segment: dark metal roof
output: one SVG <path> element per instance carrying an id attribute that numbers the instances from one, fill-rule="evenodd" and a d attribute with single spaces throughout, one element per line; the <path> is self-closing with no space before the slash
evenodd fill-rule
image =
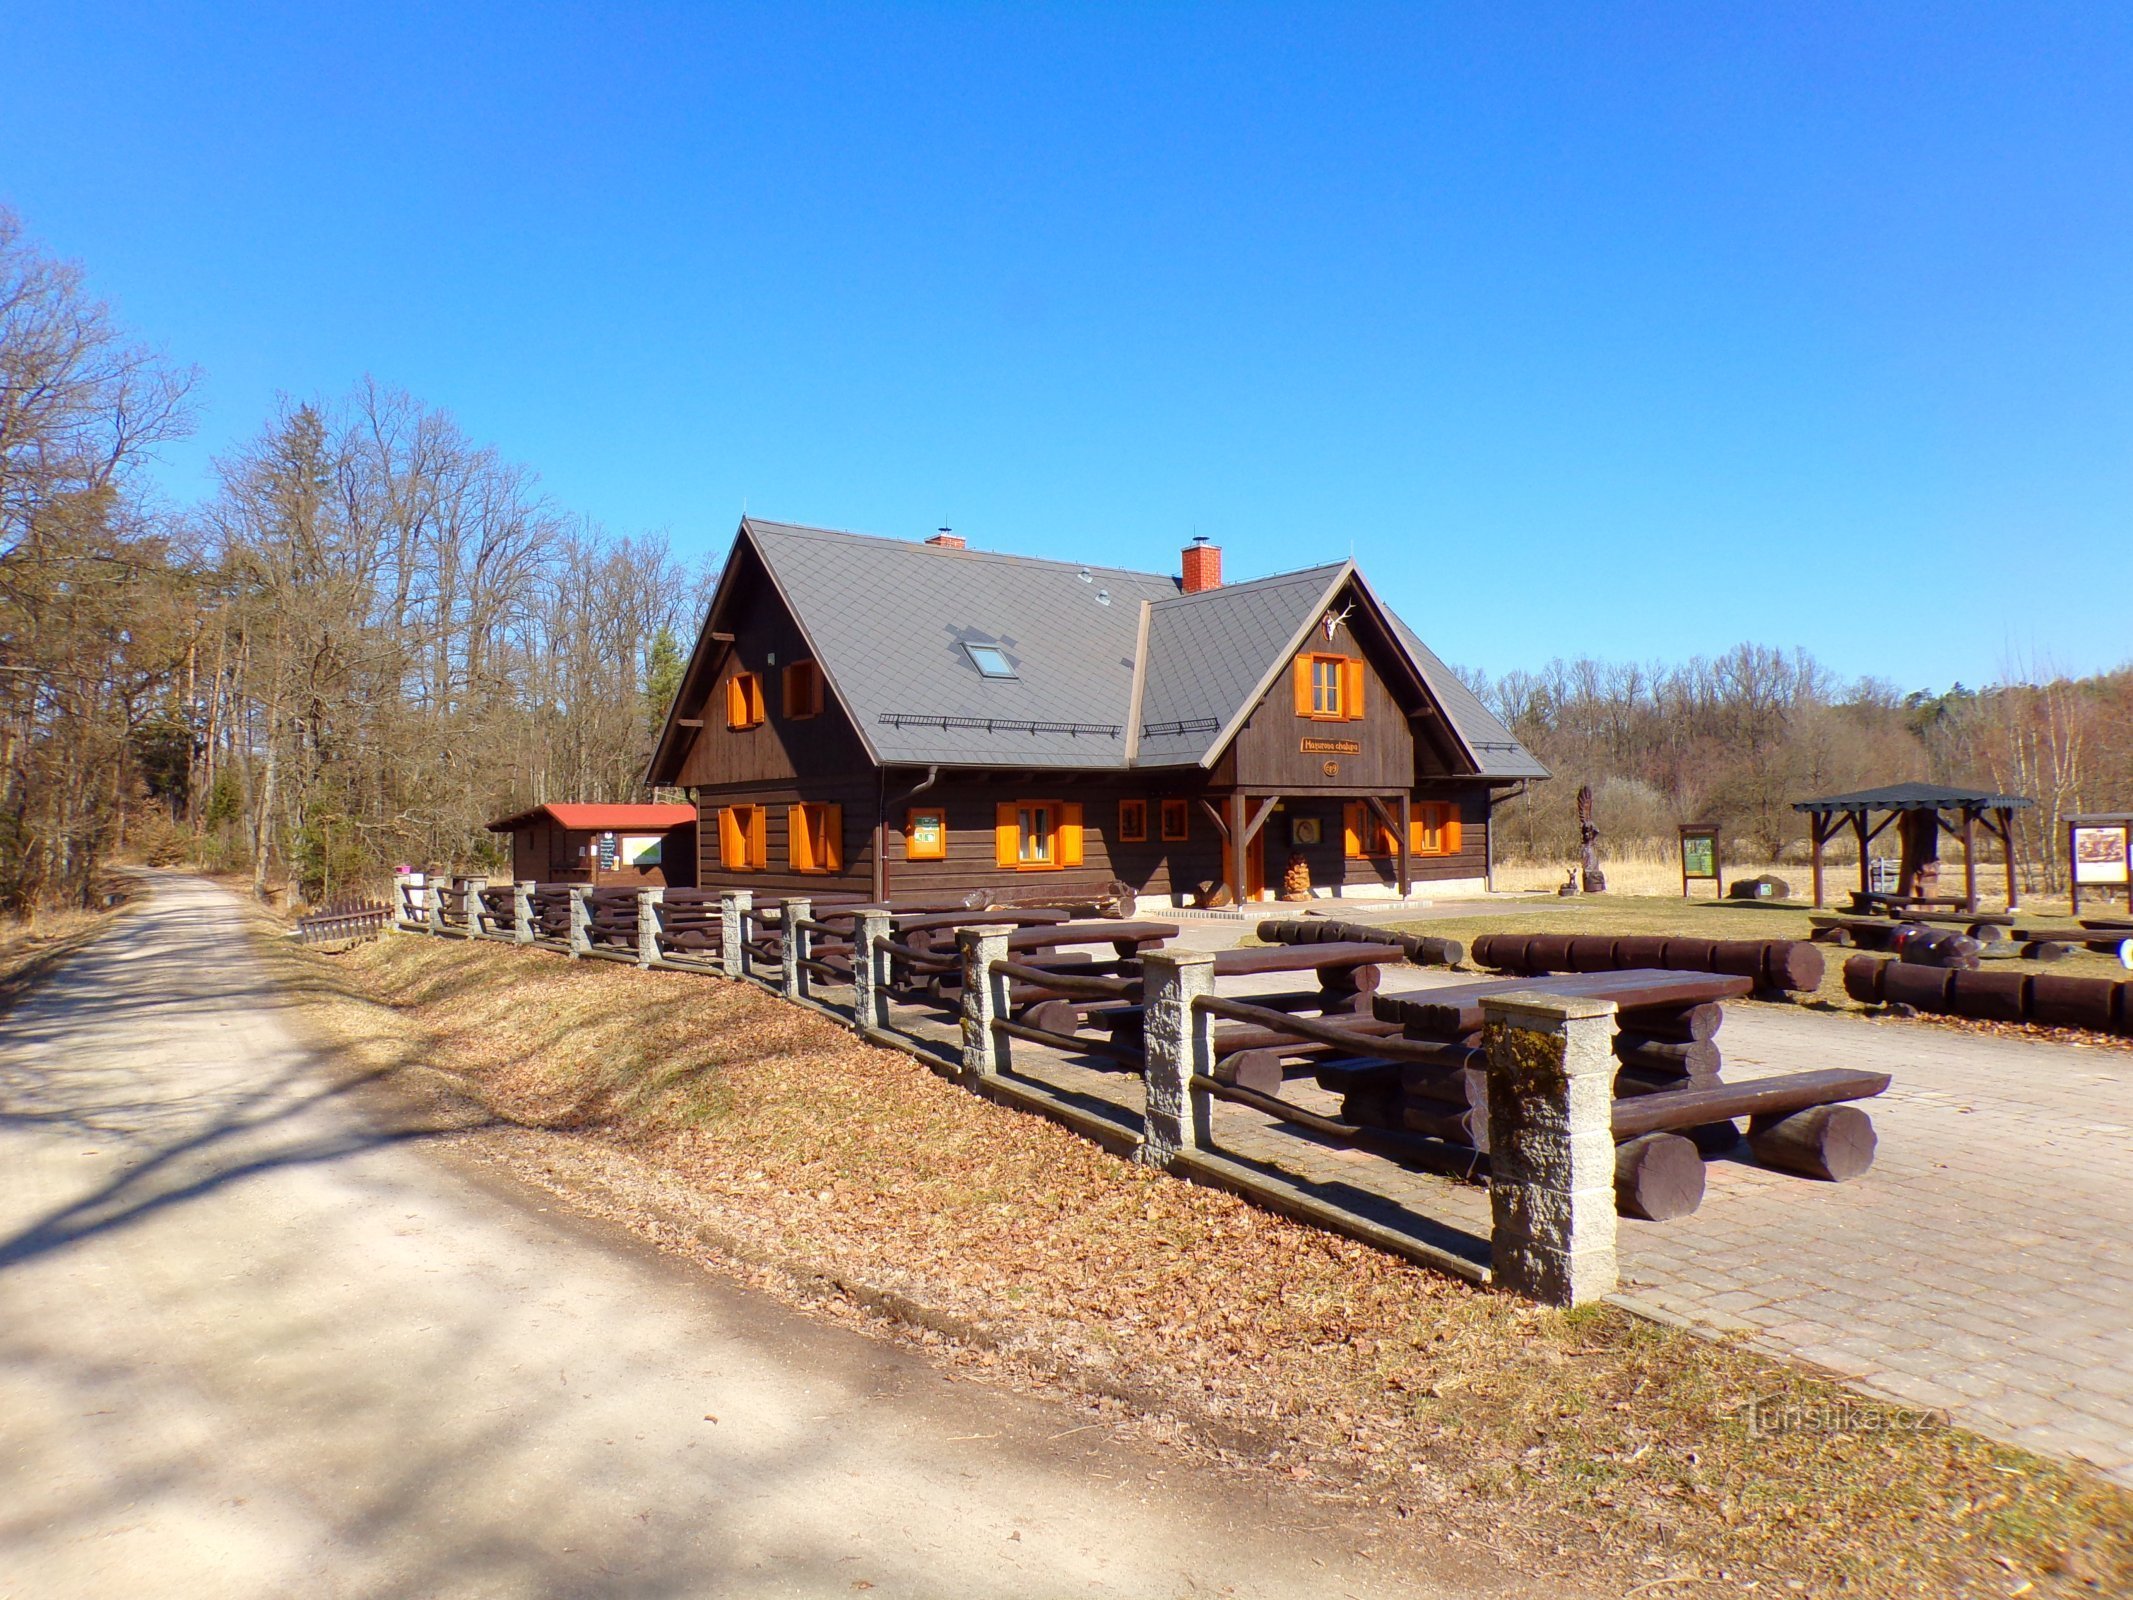
<path id="1" fill-rule="evenodd" d="M 1795 811 L 1817 813 L 1964 809 L 2027 809 L 2035 804 L 2029 797 L 1998 794 L 1976 786 L 1950 786 L 1908 782 L 1795 803 Z"/>
<path id="2" fill-rule="evenodd" d="M 1399 616 L 1387 609 L 1386 615 L 1429 692 L 1472 757 L 1477 772 L 1486 777 L 1508 779 L 1545 779 L 1553 775 L 1479 699 L 1450 667 L 1434 654 Z"/>
<path id="3" fill-rule="evenodd" d="M 1349 561 L 1183 594 L 1177 577 L 833 531 L 748 518 L 740 527 L 803 631 L 830 686 L 879 764 L 1107 769 L 1200 764 L 1212 759 L 1342 583 L 1358 576 Z M 1544 769 L 1396 616 L 1388 616 L 1418 675 L 1485 777 L 1546 777 Z M 1016 668 L 1013 679 L 986 679 L 965 650 L 972 643 L 998 646 Z M 653 764 L 657 770 L 674 738 L 676 706 Z"/>
<path id="4" fill-rule="evenodd" d="M 1151 607 L 1137 765 L 1148 766 L 1196 764 L 1213 753 L 1232 721 L 1256 701 L 1268 676 L 1285 664 L 1294 640 L 1313 625 L 1348 566 L 1345 562 L 1223 586 L 1159 601 Z"/>
<path id="5" fill-rule="evenodd" d="M 742 524 L 811 643 L 822 668 L 880 763 L 1107 768 L 1123 766 L 1141 602 L 1176 596 L 1178 580 L 1142 573 L 750 520 Z M 986 679 L 963 647 L 967 643 L 998 645 L 1016 669 L 1014 679 Z"/>

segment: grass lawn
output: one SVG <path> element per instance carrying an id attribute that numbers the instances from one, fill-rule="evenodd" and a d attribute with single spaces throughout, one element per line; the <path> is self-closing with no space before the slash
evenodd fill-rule
<path id="1" fill-rule="evenodd" d="M 1527 1570 L 1561 1570 L 1622 1594 L 2082 1595 L 2133 1589 L 2133 1497 L 2097 1477 L 1943 1426 L 1752 1436 L 1742 1408 L 1751 1398 L 1880 1418 L 1890 1410 L 1794 1367 L 1600 1307 L 1558 1314 L 1469 1286 L 1107 1155 L 1053 1124 L 967 1094 L 904 1054 L 867 1047 L 834 1022 L 738 983 L 610 966 L 499 946 L 396 936 L 334 956 L 261 941 L 300 1009 L 354 1068 L 381 1072 L 404 1092 L 480 1109 L 461 1145 L 706 1265 L 934 1346 L 938 1358 L 986 1381 L 1065 1394 L 1094 1424 L 1130 1428 L 1227 1461 L 1243 1478 L 1272 1473 L 1344 1503 L 1380 1507 L 1389 1548 L 1458 1537 L 1500 1550 Z M 1659 912 L 1598 903 L 1573 914 L 1641 927 Z M 1699 912 L 1725 926 L 1787 926 L 1782 913 Z"/>

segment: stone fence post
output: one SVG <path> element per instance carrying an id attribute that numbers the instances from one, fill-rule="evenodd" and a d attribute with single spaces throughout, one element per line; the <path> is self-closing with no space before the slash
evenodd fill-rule
<path id="1" fill-rule="evenodd" d="M 885 911 L 863 911 L 854 916 L 852 963 L 855 1024 L 863 1034 L 871 1029 L 888 1030 L 888 989 L 889 957 L 875 949 L 876 940 L 891 937 L 893 930 L 891 914 Z"/>
<path id="2" fill-rule="evenodd" d="M 810 957 L 811 935 L 799 924 L 811 917 L 812 905 L 810 898 L 788 899 L 780 901 L 781 931 L 781 992 L 789 1001 L 808 998 L 811 974 L 802 963 Z"/>
<path id="3" fill-rule="evenodd" d="M 469 939 L 482 938 L 481 909 L 480 895 L 487 887 L 487 876 L 467 876 L 462 882 L 464 897 L 462 901 L 463 936 Z"/>
<path id="4" fill-rule="evenodd" d="M 1001 924 L 959 928 L 956 942 L 962 962 L 962 1010 L 961 1019 L 962 1075 L 965 1082 L 973 1085 L 1006 1074 L 1011 1068 L 1011 1039 L 996 1031 L 991 1024 L 1009 1013 L 1009 979 L 992 971 L 993 965 L 1008 958 L 1008 940 L 1013 928 Z"/>
<path id="5" fill-rule="evenodd" d="M 588 885 L 574 884 L 569 887 L 569 948 L 572 959 L 581 959 L 591 955 L 589 895 L 592 891 Z"/>
<path id="6" fill-rule="evenodd" d="M 425 885 L 425 930 L 436 936 L 443 936 L 445 929 L 443 918 L 443 892 L 449 883 L 449 879 L 434 875 L 427 875 Z"/>
<path id="7" fill-rule="evenodd" d="M 1182 1151 L 1210 1147 L 1210 1097 L 1190 1086 L 1193 1075 L 1213 1076 L 1212 1019 L 1193 1005 L 1198 997 L 1214 992 L 1214 956 L 1210 952 L 1148 951 L 1142 955 L 1145 1104 L 1143 1137 L 1135 1158 L 1146 1165 L 1165 1166 Z"/>
<path id="8" fill-rule="evenodd" d="M 727 890 L 720 893 L 721 927 L 721 964 L 724 976 L 732 980 L 747 977 L 746 948 L 748 916 L 754 906 L 752 892 Z"/>
<path id="9" fill-rule="evenodd" d="M 647 887 L 639 889 L 637 896 L 637 966 L 648 968 L 657 965 L 662 957 L 657 938 L 660 930 L 660 908 L 663 902 L 663 887 Z"/>
<path id="10" fill-rule="evenodd" d="M 536 935 L 534 923 L 533 898 L 536 882 L 531 880 L 520 880 L 513 883 L 513 938 L 521 945 L 533 943 Z"/>
<path id="11" fill-rule="evenodd" d="M 1615 1156 L 1611 1118 L 1616 1063 L 1610 1050 L 1616 1003 L 1524 992 L 1483 996 L 1487 1077 L 1493 1271 L 1496 1284 L 1544 1304 L 1566 1307 L 1602 1298 L 1617 1287 Z"/>

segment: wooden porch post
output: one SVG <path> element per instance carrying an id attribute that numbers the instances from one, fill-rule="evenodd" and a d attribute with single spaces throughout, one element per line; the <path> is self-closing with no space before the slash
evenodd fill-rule
<path id="1" fill-rule="evenodd" d="M 1412 803 L 1410 793 L 1403 790 L 1400 796 L 1398 815 L 1399 822 L 1398 839 L 1398 893 L 1402 900 L 1409 899 L 1412 889 L 1411 853 L 1410 849 L 1411 837 Z"/>
<path id="2" fill-rule="evenodd" d="M 2000 813 L 2003 854 L 2006 869 L 2008 906 L 2009 913 L 2018 911 L 2020 893 L 2017 876 L 2016 850 L 2013 836 L 2014 808 L 2001 808 Z M 2129 893 L 2129 903 L 2133 903 L 2133 893 Z M 2068 868 L 2071 875 L 2072 864 L 2070 859 Z"/>
<path id="3" fill-rule="evenodd" d="M 1860 890 L 1862 894 L 1871 890 L 1871 882 L 1869 866 L 1870 838 L 1867 826 L 1866 813 L 1862 810 L 1852 814 L 1852 822 L 1859 841 L 1859 866 Z"/>
<path id="4" fill-rule="evenodd" d="M 1828 818 L 1824 813 L 1810 813 L 1811 821 L 1813 899 L 1816 909 L 1822 908 L 1825 902 L 1824 883 L 1824 847 L 1827 836 L 1826 825 Z"/>
<path id="5" fill-rule="evenodd" d="M 1960 836 L 1965 853 L 1965 910 L 1974 914 L 1979 908 L 1975 853 L 1975 833 L 1976 809 L 1967 805 L 1963 808 Z"/>
<path id="6" fill-rule="evenodd" d="M 1246 903 L 1248 841 L 1246 837 L 1246 799 L 1240 789 L 1232 792 L 1229 801 L 1229 820 L 1228 839 L 1233 899 L 1240 908 Z"/>

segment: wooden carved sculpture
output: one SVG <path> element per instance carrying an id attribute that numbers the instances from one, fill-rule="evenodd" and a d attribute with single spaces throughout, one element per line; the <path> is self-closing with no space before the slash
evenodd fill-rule
<path id="1" fill-rule="evenodd" d="M 1577 792 L 1576 800 L 1581 846 L 1582 888 L 1585 893 L 1594 894 L 1606 892 L 1606 879 L 1600 868 L 1597 847 L 1600 834 L 1593 820 L 1593 792 L 1590 784 L 1581 786 Z"/>

